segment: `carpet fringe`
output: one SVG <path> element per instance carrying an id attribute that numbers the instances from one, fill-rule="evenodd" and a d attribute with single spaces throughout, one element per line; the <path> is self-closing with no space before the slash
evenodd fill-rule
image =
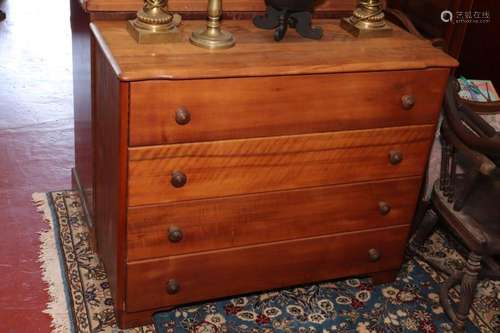
<path id="1" fill-rule="evenodd" d="M 37 211 L 43 214 L 43 220 L 47 223 L 48 229 L 44 230 L 39 233 L 40 249 L 38 260 L 41 264 L 42 278 L 48 285 L 46 289 L 49 295 L 49 300 L 43 312 L 49 314 L 52 320 L 51 325 L 52 329 L 52 333 L 66 333 L 71 331 L 70 326 L 70 321 L 68 311 L 67 299 L 66 299 L 60 263 L 57 251 L 56 240 L 54 234 L 54 228 L 51 211 L 48 202 L 47 198 L 45 193 L 33 193 L 32 198 L 33 202 L 37 208 Z"/>

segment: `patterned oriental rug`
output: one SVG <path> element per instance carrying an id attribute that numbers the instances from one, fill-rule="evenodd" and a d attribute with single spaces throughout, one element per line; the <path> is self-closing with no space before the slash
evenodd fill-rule
<path id="1" fill-rule="evenodd" d="M 155 326 L 151 325 L 123 331 L 117 329 L 112 300 L 105 272 L 96 254 L 91 251 L 88 242 L 88 232 L 78 194 L 72 190 L 46 193 L 35 193 L 32 198 L 48 225 L 48 229 L 40 235 L 41 245 L 40 259 L 50 298 L 46 311 L 53 319 L 53 332 L 106 332 L 147 333 L 151 332 L 168 333 L 302 333 L 359 332 L 363 333 L 384 332 L 451 332 L 451 324 L 439 303 L 438 288 L 444 277 L 422 261 L 413 259 L 404 264 L 395 283 L 374 287 L 369 279 L 350 279 L 244 296 L 180 308 L 168 312 L 158 313 L 154 316 Z M 467 332 L 500 332 L 500 283 L 481 281 L 468 322 Z M 423 251 L 424 256 L 436 258 L 451 267 L 461 267 L 465 261 L 455 250 L 457 245 L 452 238 L 438 230 L 427 242 Z M 455 291 L 450 295 L 456 300 L 459 294 Z"/>

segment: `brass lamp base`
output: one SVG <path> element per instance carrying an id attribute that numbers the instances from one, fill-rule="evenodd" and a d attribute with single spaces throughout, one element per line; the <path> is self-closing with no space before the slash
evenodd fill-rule
<path id="1" fill-rule="evenodd" d="M 195 45 L 201 47 L 211 49 L 222 49 L 229 48 L 235 45 L 235 39 L 232 34 L 226 31 L 218 29 L 215 30 L 210 28 L 203 28 L 193 32 L 190 38 L 190 42 Z"/>
<path id="2" fill-rule="evenodd" d="M 358 4 L 351 17 L 342 19 L 341 22 L 341 27 L 356 37 L 382 37 L 390 35 L 392 32 L 392 28 L 388 26 L 384 19 L 384 6 L 382 0 L 358 0 Z"/>
<path id="3" fill-rule="evenodd" d="M 361 37 L 359 38 L 368 37 L 381 37 L 390 36 L 392 33 L 392 28 L 390 27 L 384 22 L 381 24 L 374 26 L 364 21 L 358 20 L 353 17 L 349 17 L 341 19 L 341 27 L 356 37 Z"/>
<path id="4" fill-rule="evenodd" d="M 141 44 L 164 43 L 182 41 L 182 35 L 177 27 L 181 24 L 181 15 L 173 13 L 171 19 L 168 23 L 160 24 L 152 24 L 143 22 L 137 18 L 133 20 L 129 20 L 127 26 L 127 30 L 136 41 Z"/>

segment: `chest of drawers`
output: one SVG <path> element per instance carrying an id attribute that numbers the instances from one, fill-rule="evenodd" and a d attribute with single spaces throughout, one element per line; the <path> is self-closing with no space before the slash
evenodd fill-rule
<path id="1" fill-rule="evenodd" d="M 118 319 L 122 328 L 149 322 L 153 312 L 183 304 L 257 291 L 356 275 L 374 276 L 379 283 L 389 279 L 400 266 L 449 70 L 456 62 L 426 42 L 397 29 L 392 37 L 369 40 L 355 40 L 340 29 L 336 21 L 318 21 L 326 31 L 322 41 L 305 41 L 291 33 L 283 43 L 274 43 L 268 32 L 256 30 L 246 21 L 225 21 L 225 28 L 232 31 L 238 39 L 238 45 L 229 51 L 213 52 L 197 48 L 186 42 L 161 45 L 138 45 L 127 35 L 125 22 L 98 21 L 93 23 L 93 104 L 92 124 L 95 172 L 91 203 L 98 251 L 108 273 Z M 185 21 L 183 28 L 186 40 L 192 30 L 204 23 Z"/>

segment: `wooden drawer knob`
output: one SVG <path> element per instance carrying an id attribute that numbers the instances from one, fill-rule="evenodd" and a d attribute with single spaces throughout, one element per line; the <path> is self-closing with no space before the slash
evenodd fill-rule
<path id="1" fill-rule="evenodd" d="M 381 215 L 386 215 L 391 211 L 391 207 L 387 202 L 381 201 L 379 203 L 379 210 Z"/>
<path id="2" fill-rule="evenodd" d="M 167 293 L 171 295 L 176 294 L 180 291 L 180 285 L 175 279 L 171 279 L 167 281 L 166 289 Z"/>
<path id="3" fill-rule="evenodd" d="M 396 165 L 402 162 L 403 158 L 403 154 L 399 151 L 396 151 L 394 150 L 389 152 L 389 160 L 392 165 Z"/>
<path id="4" fill-rule="evenodd" d="M 177 188 L 183 187 L 186 183 L 187 182 L 187 178 L 185 174 L 183 172 L 179 171 L 173 171 L 171 175 L 171 185 Z"/>
<path id="5" fill-rule="evenodd" d="M 181 107 L 177 109 L 175 116 L 176 123 L 180 125 L 185 125 L 189 123 L 191 119 L 191 115 L 189 111 L 184 107 Z"/>
<path id="6" fill-rule="evenodd" d="M 374 248 L 371 248 L 368 252 L 370 261 L 374 262 L 378 261 L 381 257 L 381 256 L 378 250 Z"/>
<path id="7" fill-rule="evenodd" d="M 409 110 L 413 108 L 416 102 L 415 97 L 412 95 L 405 95 L 401 97 L 402 106 L 405 110 Z"/>
<path id="8" fill-rule="evenodd" d="M 175 243 L 179 242 L 182 240 L 183 236 L 182 230 L 179 228 L 175 226 L 171 226 L 168 230 L 168 238 L 170 242 Z"/>

